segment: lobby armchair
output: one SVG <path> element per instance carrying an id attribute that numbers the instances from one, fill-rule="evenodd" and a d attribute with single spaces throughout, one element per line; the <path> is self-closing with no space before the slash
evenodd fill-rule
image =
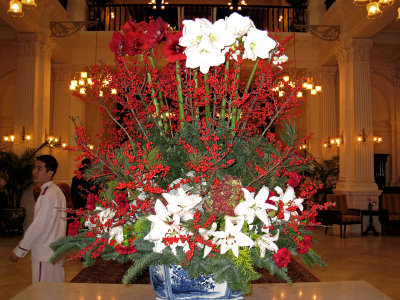
<path id="1" fill-rule="evenodd" d="M 347 202 L 346 195 L 336 194 L 327 194 L 327 201 L 337 204 L 331 207 L 326 211 L 324 212 L 323 217 L 324 217 L 323 224 L 327 225 L 331 225 L 335 224 L 340 226 L 340 237 L 345 236 L 346 232 L 346 225 L 360 224 L 361 228 L 361 235 L 363 230 L 361 211 L 358 209 L 348 208 Z M 328 227 L 325 228 L 325 235 L 327 232 Z M 344 227 L 344 230 L 341 228 Z"/>

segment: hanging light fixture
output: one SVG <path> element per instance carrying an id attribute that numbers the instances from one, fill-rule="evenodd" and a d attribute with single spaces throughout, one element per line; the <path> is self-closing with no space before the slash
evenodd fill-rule
<path id="1" fill-rule="evenodd" d="M 14 17 L 23 17 L 24 14 L 22 10 L 22 4 L 20 1 L 16 0 L 10 0 L 9 4 L 9 8 L 7 12 L 7 14 L 8 14 Z"/>
<path id="2" fill-rule="evenodd" d="M 379 0 L 378 2 L 379 6 L 385 8 L 383 7 L 388 7 L 393 5 L 394 4 L 394 0 Z"/>
<path id="3" fill-rule="evenodd" d="M 24 6 L 24 7 L 29 9 L 31 8 L 35 8 L 37 7 L 37 3 L 36 5 L 35 0 L 21 0 L 21 1 Z"/>
<path id="4" fill-rule="evenodd" d="M 371 19 L 375 19 L 381 16 L 384 13 L 380 10 L 379 3 L 377 2 L 371 1 L 373 2 L 368 3 L 366 7 L 367 11 L 367 18 Z"/>
<path id="5" fill-rule="evenodd" d="M 399 22 L 400 22 L 400 6 L 398 9 L 398 15 L 396 20 Z"/>
<path id="6" fill-rule="evenodd" d="M 355 5 L 362 6 L 366 5 L 369 1 L 370 0 L 354 0 L 353 3 Z"/>

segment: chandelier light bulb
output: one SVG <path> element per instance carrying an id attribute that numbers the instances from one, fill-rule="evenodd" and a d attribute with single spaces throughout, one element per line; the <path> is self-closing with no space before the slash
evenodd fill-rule
<path id="1" fill-rule="evenodd" d="M 303 82 L 302 85 L 302 87 L 306 89 L 308 85 L 308 83 L 307 82 Z"/>
<path id="2" fill-rule="evenodd" d="M 296 95 L 298 97 L 296 98 L 301 98 L 303 96 L 302 91 L 298 91 Z"/>
<path id="3" fill-rule="evenodd" d="M 25 139 L 29 141 L 33 138 L 32 137 L 31 135 L 25 135 Z"/>
<path id="4" fill-rule="evenodd" d="M 398 15 L 396 21 L 400 22 L 400 6 L 398 9 Z"/>
<path id="5" fill-rule="evenodd" d="M 311 95 L 316 95 L 317 93 L 316 89 L 311 89 L 311 93 L 310 91 Z"/>
<path id="6" fill-rule="evenodd" d="M 71 80 L 71 86 L 75 86 L 75 88 L 78 84 L 77 80 Z"/>
<path id="7" fill-rule="evenodd" d="M 79 86 L 80 85 L 81 86 L 85 85 L 85 80 L 81 79 L 78 81 Z"/>
<path id="8" fill-rule="evenodd" d="M 10 0 L 9 4 L 9 8 L 7 12 L 7 14 L 8 14 L 14 17 L 23 17 L 24 14 L 22 10 L 22 4 L 20 1 L 14 0 Z"/>
<path id="9" fill-rule="evenodd" d="M 61 147 L 62 145 L 62 148 L 64 148 L 68 145 L 66 143 L 62 143 Z"/>
<path id="10" fill-rule="evenodd" d="M 353 3 L 355 5 L 362 6 L 366 5 L 369 1 L 370 0 L 354 0 Z"/>
<path id="11" fill-rule="evenodd" d="M 283 97 L 285 93 L 284 91 L 279 91 L 278 95 L 279 97 Z"/>
<path id="12" fill-rule="evenodd" d="M 380 6 L 381 7 L 388 7 L 393 5 L 394 4 L 394 0 L 379 0 L 378 3 Z"/>
<path id="13" fill-rule="evenodd" d="M 363 140 L 362 136 L 357 136 L 356 140 L 359 142 L 362 142 Z"/>
<path id="14" fill-rule="evenodd" d="M 81 72 L 81 78 L 87 78 L 87 72 Z"/>
<path id="15" fill-rule="evenodd" d="M 69 90 L 73 91 L 71 90 L 76 90 L 76 85 L 72 85 L 72 83 L 69 87 Z"/>
<path id="16" fill-rule="evenodd" d="M 317 92 L 321 92 L 322 90 L 322 86 L 318 85 L 315 87 L 315 89 Z"/>
<path id="17" fill-rule="evenodd" d="M 93 78 L 87 78 L 87 82 L 89 85 L 93 85 L 94 83 L 92 79 Z"/>
<path id="18" fill-rule="evenodd" d="M 117 90 L 114 88 L 112 89 L 111 90 L 111 94 L 115 94 L 113 95 L 117 94 Z"/>
<path id="19" fill-rule="evenodd" d="M 383 13 L 380 9 L 378 2 L 371 2 L 366 5 L 367 12 L 367 18 L 372 19 L 374 19 L 380 17 Z"/>
<path id="20" fill-rule="evenodd" d="M 311 83 L 307 83 L 307 87 L 305 87 L 309 90 L 312 90 L 313 88 L 313 84 Z"/>
<path id="21" fill-rule="evenodd" d="M 284 75 L 282 79 L 286 82 L 288 82 L 290 79 L 291 78 L 287 75 L 285 75 L 285 77 Z"/>
<path id="22" fill-rule="evenodd" d="M 27 8 L 36 8 L 37 6 L 35 2 L 35 0 L 23 0 L 21 1 L 23 5 Z"/>
<path id="23" fill-rule="evenodd" d="M 83 95 L 84 94 L 86 94 L 86 92 L 85 88 L 80 88 L 79 93 Z"/>

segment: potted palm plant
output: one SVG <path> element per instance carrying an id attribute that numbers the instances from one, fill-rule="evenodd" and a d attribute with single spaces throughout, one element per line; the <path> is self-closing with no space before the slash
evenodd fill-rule
<path id="1" fill-rule="evenodd" d="M 48 144 L 46 142 L 39 147 L 35 148 L 26 148 L 20 155 L 12 151 L 6 151 L 0 150 L 0 177 L 2 184 L 1 188 L 2 192 L 1 203 L 1 209 L 0 213 L 2 226 L 5 226 L 5 229 L 9 231 L 14 231 L 16 230 L 22 233 L 22 227 L 26 214 L 25 208 L 21 207 L 21 199 L 24 192 L 33 184 L 32 177 L 32 172 L 36 154 Z"/>

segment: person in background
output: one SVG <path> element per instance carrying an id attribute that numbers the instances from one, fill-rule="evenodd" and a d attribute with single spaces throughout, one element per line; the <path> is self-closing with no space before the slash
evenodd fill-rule
<path id="1" fill-rule="evenodd" d="M 81 161 L 81 166 L 78 171 L 78 175 L 74 176 L 72 180 L 71 187 L 71 194 L 73 205 L 76 210 L 80 208 L 85 209 L 86 205 L 87 198 L 89 194 L 98 194 L 98 189 L 91 179 L 85 178 L 84 175 L 87 168 L 91 165 L 91 161 L 89 159 L 85 159 Z"/>
<path id="2" fill-rule="evenodd" d="M 42 155 L 37 157 L 35 163 L 32 174 L 34 183 L 40 186 L 41 192 L 35 204 L 33 221 L 26 231 L 23 238 L 18 245 L 9 255 L 9 260 L 16 263 L 20 257 L 24 257 L 31 249 L 32 271 L 32 282 L 65 282 L 65 274 L 62 262 L 58 262 L 54 264 L 49 262 L 50 257 L 54 254 L 49 245 L 66 234 L 66 200 L 64 195 L 60 188 L 53 182 L 53 177 L 57 170 L 58 164 L 56 159 L 50 155 Z"/>

